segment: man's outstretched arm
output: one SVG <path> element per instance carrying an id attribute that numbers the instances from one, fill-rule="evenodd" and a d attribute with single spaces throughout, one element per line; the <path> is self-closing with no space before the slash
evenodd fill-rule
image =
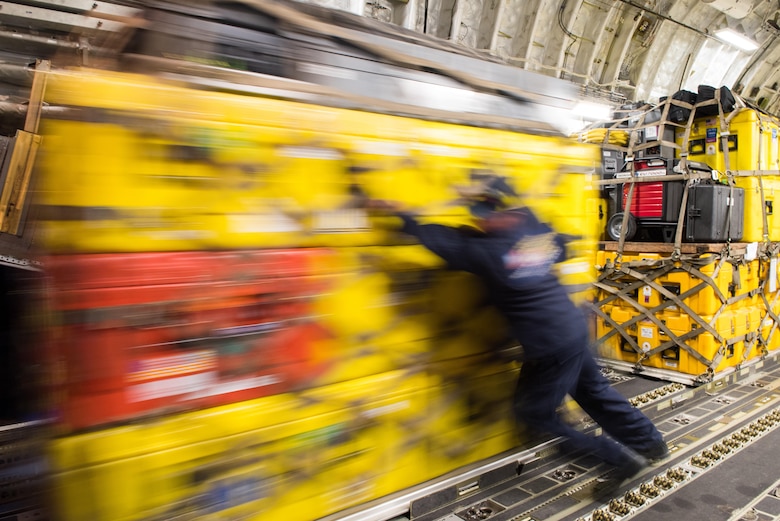
<path id="1" fill-rule="evenodd" d="M 368 207 L 384 210 L 399 217 L 403 223 L 400 231 L 418 238 L 421 244 L 446 261 L 451 269 L 468 270 L 469 246 L 469 238 L 458 229 L 448 226 L 436 224 L 420 224 L 412 213 L 402 210 L 399 204 L 391 201 L 371 201 Z"/>

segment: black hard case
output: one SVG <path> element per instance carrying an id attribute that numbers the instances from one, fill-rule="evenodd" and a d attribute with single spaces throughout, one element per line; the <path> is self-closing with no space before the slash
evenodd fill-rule
<path id="1" fill-rule="evenodd" d="M 744 189 L 737 187 L 731 188 L 725 185 L 713 184 L 698 184 L 690 187 L 688 197 L 686 219 L 685 237 L 687 242 L 723 242 L 728 240 L 737 241 L 741 239 L 743 234 L 744 212 Z"/>

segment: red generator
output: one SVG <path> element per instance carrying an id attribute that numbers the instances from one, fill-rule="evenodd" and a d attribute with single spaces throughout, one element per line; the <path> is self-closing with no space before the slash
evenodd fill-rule
<path id="1" fill-rule="evenodd" d="M 626 212 L 629 214 L 624 239 L 629 241 L 635 238 L 641 240 L 671 242 L 673 241 L 680 213 L 685 180 L 669 181 L 637 182 L 634 187 L 630 207 L 627 208 L 630 183 L 620 183 L 620 179 L 628 178 L 631 174 L 626 171 L 615 175 L 616 185 L 613 195 L 616 211 L 609 219 L 606 231 L 609 238 L 615 241 L 620 240 L 622 223 Z M 659 159 L 643 159 L 636 162 L 634 173 L 635 177 L 655 177 L 675 174 L 672 160 Z M 712 171 L 706 164 L 689 162 L 689 168 L 696 170 Z"/>

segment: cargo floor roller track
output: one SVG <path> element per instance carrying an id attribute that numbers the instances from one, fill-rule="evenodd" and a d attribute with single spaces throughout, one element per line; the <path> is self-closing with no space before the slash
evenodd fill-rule
<path id="1" fill-rule="evenodd" d="M 591 455 L 563 456 L 555 448 L 557 440 L 551 440 L 476 468 L 455 473 L 400 496 L 385 499 L 353 513 L 342 513 L 323 519 L 358 521 L 409 519 L 416 521 L 465 521 L 478 520 L 513 521 L 572 520 L 591 521 L 635 519 L 762 520 L 780 519 L 780 432 L 780 364 L 775 360 L 767 360 L 695 388 L 613 370 L 609 374 L 616 388 L 647 414 L 665 435 L 671 450 L 670 457 L 653 465 L 622 486 L 613 496 L 594 500 L 592 490 L 598 478 L 606 476 L 608 469 Z"/>
<path id="2" fill-rule="evenodd" d="M 0 521 L 44 521 L 48 519 L 45 507 L 45 480 L 46 464 L 43 458 L 47 424 L 42 421 L 8 423 L 0 421 Z"/>

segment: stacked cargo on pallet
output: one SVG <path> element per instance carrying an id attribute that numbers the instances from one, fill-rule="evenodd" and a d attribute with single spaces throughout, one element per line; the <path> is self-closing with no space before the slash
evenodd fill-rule
<path id="1" fill-rule="evenodd" d="M 399 222 L 365 211 L 365 198 L 397 199 L 420 213 L 422 221 L 462 226 L 472 222 L 456 188 L 475 182 L 472 173 L 488 170 L 512 183 L 538 215 L 568 237 L 568 260 L 557 268 L 577 300 L 585 300 L 595 275 L 591 260 L 596 252 L 597 211 L 590 173 L 597 149 L 559 137 L 493 130 L 313 105 L 243 94 L 192 89 L 147 76 L 83 70 L 51 74 L 45 100 L 66 108 L 62 117 L 42 122 L 45 136 L 37 193 L 51 304 L 58 318 L 48 362 L 60 379 L 54 397 L 59 434 L 51 446 L 56 502 L 63 520 L 147 520 L 205 516 L 308 521 L 421 482 L 514 447 L 518 442 L 510 406 L 518 365 L 495 355 L 507 342 L 506 326 L 472 276 L 443 270 L 439 259 L 394 231 Z"/>
<path id="2" fill-rule="evenodd" d="M 619 258 L 617 252 L 599 252 L 597 260 L 604 269 L 598 285 L 602 290 L 597 301 L 597 338 L 599 353 L 604 358 L 688 375 L 678 377 L 690 382 L 705 381 L 727 370 L 737 368 L 759 356 L 765 355 L 772 349 L 771 336 L 762 321 L 766 314 L 762 295 L 768 294 L 771 300 L 775 292 L 769 292 L 769 266 L 756 259 L 746 261 L 744 255 L 715 253 L 687 254 L 675 259 L 663 254 L 624 254 Z"/>
<path id="3" fill-rule="evenodd" d="M 600 272 L 594 304 L 596 346 L 603 359 L 688 383 L 700 383 L 780 352 L 777 336 L 777 257 L 780 232 L 773 218 L 775 191 L 780 188 L 780 166 L 778 162 L 778 120 L 746 106 L 724 87 L 713 94 L 706 88 L 686 96 L 677 95 L 655 107 L 647 106 L 632 115 L 637 127 L 612 123 L 585 136 L 590 141 L 613 132 L 626 136 L 620 143 L 601 140 L 610 167 L 617 145 L 625 147 L 622 153 L 631 158 L 620 173 L 604 168 L 603 186 L 624 186 L 607 193 L 615 212 L 604 234 L 615 242 L 605 242 L 595 260 Z M 647 158 L 647 145 L 632 149 L 637 140 L 631 133 L 647 133 L 646 115 L 655 112 L 667 115 L 648 124 L 674 128 L 675 141 L 662 140 L 658 148 L 667 147 L 667 157 Z M 639 233 L 642 227 L 663 227 L 664 234 Z M 665 131 L 653 130 L 652 136 L 668 135 Z M 671 117 L 680 107 L 687 112 Z"/>

